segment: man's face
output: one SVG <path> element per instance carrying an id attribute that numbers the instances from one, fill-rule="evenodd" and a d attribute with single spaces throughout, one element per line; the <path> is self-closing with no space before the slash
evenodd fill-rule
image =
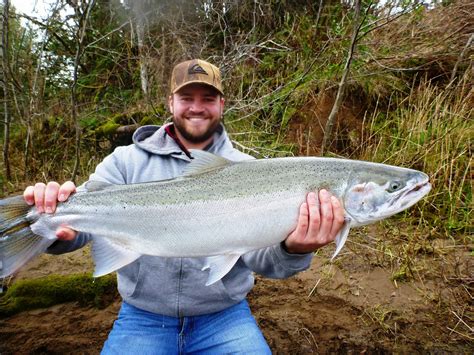
<path id="1" fill-rule="evenodd" d="M 192 144 L 210 143 L 212 137 L 220 122 L 224 106 L 224 100 L 220 93 L 211 87 L 203 84 L 191 84 L 182 88 L 177 92 L 169 97 L 169 104 L 170 110 L 173 115 L 173 122 L 176 128 L 176 132 L 180 138 L 184 138 L 186 146 L 186 141 Z"/>

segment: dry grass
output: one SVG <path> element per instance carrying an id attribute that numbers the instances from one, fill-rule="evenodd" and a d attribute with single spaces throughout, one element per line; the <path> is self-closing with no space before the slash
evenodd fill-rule
<path id="1" fill-rule="evenodd" d="M 360 148 L 360 158 L 375 161 L 418 169 L 427 173 L 433 186 L 431 193 L 412 210 L 422 225 L 429 225 L 436 232 L 452 237 L 459 232 L 466 232 L 471 225 L 472 217 L 472 178 L 470 168 L 472 164 L 472 140 L 474 129 L 472 118 L 474 113 L 474 92 L 467 77 L 455 90 L 443 90 L 427 82 L 413 89 L 407 97 L 392 97 L 392 106 L 396 110 L 383 112 L 375 111 L 366 123 L 367 129 Z"/>

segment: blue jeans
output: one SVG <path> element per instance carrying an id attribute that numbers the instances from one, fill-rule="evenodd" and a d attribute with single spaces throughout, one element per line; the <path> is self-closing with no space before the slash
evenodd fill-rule
<path id="1" fill-rule="evenodd" d="M 136 355 L 155 354 L 234 354 L 238 353 L 247 354 L 272 354 L 250 311 L 247 303 L 245 300 L 222 311 L 206 315 L 177 318 L 152 313 L 142 310 L 124 302 L 102 351 L 102 355 L 115 354 L 132 354 Z"/>

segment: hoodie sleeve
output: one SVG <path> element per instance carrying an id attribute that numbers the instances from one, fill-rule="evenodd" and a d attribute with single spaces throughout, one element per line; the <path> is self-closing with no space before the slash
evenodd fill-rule
<path id="1" fill-rule="evenodd" d="M 124 184 L 125 180 L 123 170 L 120 164 L 120 159 L 117 158 L 121 153 L 122 149 L 117 148 L 114 152 L 105 158 L 96 168 L 95 172 L 90 175 L 89 181 L 100 181 L 115 184 Z M 46 253 L 53 254 L 61 254 L 74 251 L 86 245 L 91 239 L 91 235 L 87 233 L 81 233 L 81 231 L 73 241 L 55 241 L 46 251 Z M 81 184 L 76 191 L 80 191 L 85 189 L 85 184 Z"/>
<path id="2" fill-rule="evenodd" d="M 283 248 L 281 243 L 279 244 L 250 252 L 243 255 L 242 259 L 249 269 L 266 277 L 273 278 L 286 278 L 294 275 L 309 268 L 314 253 L 300 254 L 290 254 Z"/>

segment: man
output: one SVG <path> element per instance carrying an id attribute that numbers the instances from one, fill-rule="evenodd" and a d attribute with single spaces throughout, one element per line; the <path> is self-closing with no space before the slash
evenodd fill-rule
<path id="1" fill-rule="evenodd" d="M 122 353 L 171 354 L 194 352 L 205 353 L 271 353 L 269 348 L 249 310 L 245 297 L 254 284 L 253 272 L 275 278 L 286 278 L 309 267 L 313 251 L 333 241 L 344 221 L 344 211 L 338 200 L 322 189 L 319 194 L 309 193 L 306 201 L 301 205 L 295 230 L 281 244 L 248 253 L 242 256 L 230 272 L 222 280 L 206 287 L 207 272 L 202 271 L 204 258 L 166 258 L 143 256 L 118 271 L 118 288 L 123 300 L 122 307 L 103 350 L 104 354 Z M 224 106 L 224 99 L 218 67 L 201 60 L 191 60 L 176 65 L 172 73 L 169 109 L 173 116 L 173 123 L 162 127 L 144 126 L 135 132 L 132 145 L 118 148 L 99 165 L 89 179 L 117 184 L 136 183 L 178 177 L 192 158 L 189 149 L 202 149 L 235 161 L 253 158 L 233 148 L 221 122 Z M 45 185 L 40 183 L 27 188 L 23 194 L 28 204 L 35 204 L 39 212 L 54 213 L 57 201 L 65 201 L 76 188 L 71 181 L 60 186 L 55 181 Z M 84 245 L 91 237 L 63 226 L 55 232 L 59 240 L 49 248 L 49 253 L 62 253 L 74 250 Z"/>

